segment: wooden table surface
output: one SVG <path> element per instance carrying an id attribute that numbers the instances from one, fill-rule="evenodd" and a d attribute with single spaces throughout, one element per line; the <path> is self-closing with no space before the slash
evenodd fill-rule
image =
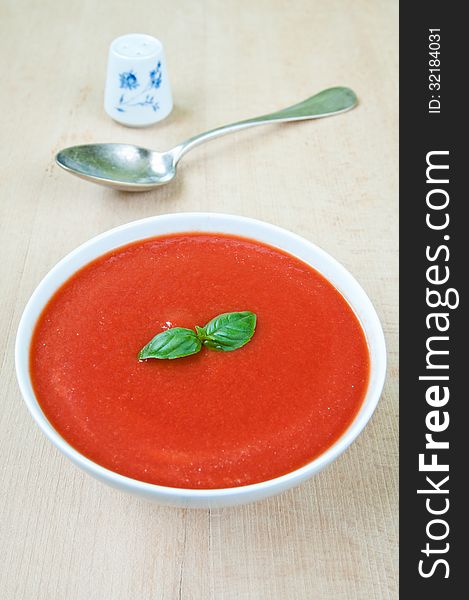
<path id="1" fill-rule="evenodd" d="M 359 600 L 397 598 L 397 15 L 395 0 L 297 0 L 115 1 L 71 0 L 67 2 L 2 0 L 0 8 L 2 71 L 0 169 L 0 333 L 3 349 L 0 385 L 0 495 L 0 590 L 4 600 L 263 599 Z M 60 455 L 34 424 L 20 396 L 15 377 L 13 350 L 17 324 L 26 302 L 37 283 L 62 256 L 92 236 L 119 224 L 156 214 L 197 210 L 234 213 L 266 220 L 296 232 L 327 250 L 352 272 L 370 296 L 382 320 L 388 345 L 389 369 L 384 393 L 370 424 L 352 447 L 324 472 L 298 488 L 261 503 L 230 509 L 194 511 L 164 508 L 106 487 L 88 476 Z M 259 128 L 211 142 L 187 156 L 175 181 L 157 191 L 133 195 L 115 192 L 74 179 L 53 165 L 53 155 L 59 148 L 81 142 L 122 141 L 164 149 L 198 131 L 286 106 L 331 85 L 349 85 L 357 91 L 361 105 L 350 113 L 314 122 Z M 159 37 L 165 45 L 175 102 L 173 114 L 160 124 L 145 130 L 127 129 L 110 120 L 103 111 L 103 88 L 108 45 L 115 36 L 139 30 Z"/>

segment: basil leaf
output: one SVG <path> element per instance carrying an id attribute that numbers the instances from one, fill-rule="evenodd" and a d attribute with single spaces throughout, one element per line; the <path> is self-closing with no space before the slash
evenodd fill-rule
<path id="1" fill-rule="evenodd" d="M 138 356 L 140 360 L 151 358 L 162 359 L 174 359 L 194 354 L 199 352 L 201 348 L 201 341 L 194 331 L 185 328 L 175 327 L 158 334 L 141 350 Z"/>
<path id="2" fill-rule="evenodd" d="M 203 327 L 196 327 L 198 336 L 205 346 L 213 350 L 226 351 L 236 350 L 249 342 L 254 333 L 256 325 L 256 315 L 248 310 L 240 312 L 224 313 L 214 318 Z"/>

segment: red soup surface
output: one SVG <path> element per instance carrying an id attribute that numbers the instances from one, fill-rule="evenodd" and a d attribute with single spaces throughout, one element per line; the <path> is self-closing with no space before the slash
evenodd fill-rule
<path id="1" fill-rule="evenodd" d="M 71 277 L 52 297 L 38 320 L 31 345 L 30 368 L 36 396 L 51 425 L 79 452 L 107 469 L 142 481 L 174 487 L 197 488 L 220 488 L 244 485 L 271 479 L 303 466 L 329 448 L 348 427 L 362 404 L 369 377 L 369 355 L 366 340 L 358 319 L 342 295 L 314 269 L 291 255 L 255 241 L 222 234 L 188 233 L 149 239 L 121 247 L 91 262 Z M 257 313 L 257 331 L 245 347 L 231 352 L 217 352 L 203 348 L 199 354 L 179 359 L 138 361 L 137 353 L 154 335 L 170 327 L 203 325 L 219 313 L 247 310 Z"/>

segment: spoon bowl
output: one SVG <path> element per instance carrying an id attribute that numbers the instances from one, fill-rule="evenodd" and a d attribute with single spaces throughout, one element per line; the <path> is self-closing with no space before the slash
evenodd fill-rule
<path id="1" fill-rule="evenodd" d="M 297 104 L 273 113 L 227 125 L 192 137 L 167 152 L 160 152 L 132 145 L 110 143 L 73 146 L 62 150 L 56 156 L 56 163 L 67 171 L 83 179 L 119 190 L 132 191 L 147 191 L 169 182 L 175 177 L 177 165 L 182 156 L 194 147 L 204 142 L 226 134 L 257 125 L 313 119 L 338 114 L 351 109 L 357 104 L 357 97 L 351 89 L 344 87 L 333 87 L 325 90 Z"/>
<path id="2" fill-rule="evenodd" d="M 105 144 L 96 144 L 80 145 L 67 148 L 59 152 L 56 157 L 57 164 L 67 171 L 86 180 L 119 190 L 128 191 L 144 191 L 169 182 L 176 176 L 176 166 L 171 152 L 161 153 L 149 149 L 127 144 L 107 143 Z"/>

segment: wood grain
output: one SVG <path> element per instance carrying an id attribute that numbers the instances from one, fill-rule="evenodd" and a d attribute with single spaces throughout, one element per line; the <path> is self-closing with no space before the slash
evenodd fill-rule
<path id="1" fill-rule="evenodd" d="M 3 0 L 0 5 L 2 71 L 0 169 L 1 300 L 0 333 L 3 349 L 0 378 L 1 533 L 0 588 L 6 600 L 250 599 L 373 600 L 397 598 L 397 223 L 397 2 L 381 0 L 284 0 L 126 1 L 71 0 L 67 2 Z M 385 328 L 390 362 L 385 392 L 371 423 L 353 446 L 327 470 L 297 489 L 258 504 L 208 512 L 163 508 L 104 487 L 61 457 L 35 426 L 21 399 L 14 375 L 13 350 L 16 327 L 23 307 L 38 281 L 63 255 L 93 235 L 125 222 L 155 214 L 199 210 L 230 212 L 259 218 L 284 226 L 317 243 L 351 270 L 372 298 Z M 362 101 L 355 111 L 330 119 L 247 131 L 203 146 L 186 157 L 176 182 L 150 194 L 130 195 L 95 187 L 68 176 L 53 165 L 53 154 L 61 147 L 79 142 L 122 141 L 165 149 L 197 131 L 286 106 L 330 85 L 353 86 Z M 143 31 L 157 36 L 165 43 L 176 106 L 170 118 L 145 131 L 126 129 L 111 121 L 102 110 L 102 96 L 108 43 L 116 36 L 131 31 Z"/>

